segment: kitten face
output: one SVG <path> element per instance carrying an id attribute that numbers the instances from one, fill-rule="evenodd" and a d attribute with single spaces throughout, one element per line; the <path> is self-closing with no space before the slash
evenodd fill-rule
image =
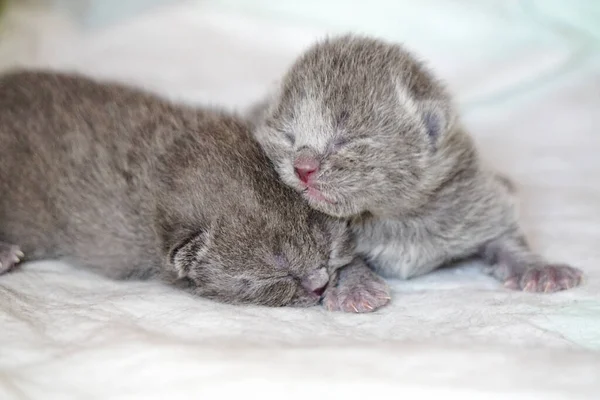
<path id="1" fill-rule="evenodd" d="M 438 100 L 444 95 L 429 75 L 400 47 L 373 40 L 353 37 L 344 37 L 320 43 L 307 51 L 296 63 L 284 78 L 279 89 L 260 115 L 255 134 L 285 183 L 300 192 L 312 207 L 334 216 L 347 217 L 368 211 L 377 214 L 393 213 L 398 209 L 415 207 L 423 201 L 424 194 L 421 189 L 435 148 L 435 137 L 445 125 L 445 103 Z"/>
<path id="2" fill-rule="evenodd" d="M 293 221 L 289 224 L 275 226 L 259 217 L 245 221 L 244 226 L 240 226 L 239 220 L 235 222 L 219 222 L 205 231 L 194 233 L 171 252 L 171 261 L 181 278 L 185 278 L 198 295 L 227 303 L 240 304 L 256 304 L 270 306 L 291 306 L 306 307 L 318 304 L 333 272 L 352 260 L 354 249 L 345 223 L 333 220 L 310 209 L 310 218 Z"/>

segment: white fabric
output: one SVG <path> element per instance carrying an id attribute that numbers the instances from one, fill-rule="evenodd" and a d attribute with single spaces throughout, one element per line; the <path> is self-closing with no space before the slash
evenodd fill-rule
<path id="1" fill-rule="evenodd" d="M 547 296 L 507 291 L 471 263 L 406 282 L 392 281 L 394 303 L 378 312 L 365 315 L 329 313 L 322 309 L 276 309 L 228 306 L 196 298 L 152 282 L 113 282 L 56 262 L 30 263 L 17 272 L 0 277 L 0 398 L 87 399 L 221 398 L 229 395 L 274 398 L 338 397 L 343 398 L 419 398 L 433 395 L 448 398 L 597 398 L 600 387 L 600 202 L 600 113 L 600 60 L 598 43 L 571 24 L 568 38 L 563 24 L 533 26 L 499 6 L 474 8 L 475 1 L 453 1 L 446 24 L 430 23 L 427 37 L 419 33 L 385 34 L 418 50 L 450 84 L 463 107 L 465 120 L 490 163 L 514 178 L 521 188 L 523 222 L 536 248 L 552 260 L 569 262 L 587 272 L 584 287 Z M 176 99 L 239 108 L 260 97 L 302 49 L 329 29 L 322 24 L 249 16 L 194 2 L 164 8 L 96 30 L 83 31 L 62 18 L 30 13 L 12 14 L 0 45 L 0 59 L 4 67 L 14 62 L 77 71 L 140 85 Z M 405 13 L 381 16 L 401 24 L 429 23 L 432 0 Z M 449 25 L 460 26 L 476 13 L 471 35 L 444 35 Z"/>

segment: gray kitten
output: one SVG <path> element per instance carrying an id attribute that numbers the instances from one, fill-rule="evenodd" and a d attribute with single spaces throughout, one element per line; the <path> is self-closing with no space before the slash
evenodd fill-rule
<path id="1" fill-rule="evenodd" d="M 311 306 L 318 303 L 329 282 L 337 280 L 336 270 L 344 264 L 367 280 L 380 281 L 359 258 L 353 261 L 354 251 L 347 224 L 310 208 L 295 192 L 282 184 L 244 122 L 224 113 L 176 106 L 149 94 L 119 85 L 98 83 L 80 76 L 43 72 L 16 72 L 0 77 L 0 141 L 2 145 L 0 163 L 0 272 L 6 272 L 22 259 L 29 260 L 54 258 L 70 261 L 116 279 L 155 277 L 182 286 L 201 296 L 229 303 L 251 303 L 272 306 Z"/>
<path id="2" fill-rule="evenodd" d="M 302 194 L 313 208 L 334 216 L 350 219 L 356 239 L 358 252 L 377 270 L 387 276 L 408 278 L 427 273 L 451 261 L 475 255 L 483 257 L 489 264 L 488 272 L 511 288 L 547 292 L 570 288 L 580 283 L 583 274 L 578 270 L 566 265 L 548 263 L 530 249 L 519 226 L 512 185 L 506 178 L 498 176 L 482 164 L 472 140 L 459 121 L 450 96 L 442 84 L 419 62 L 401 46 L 367 38 L 349 35 L 323 41 L 313 46 L 295 62 L 272 97 L 250 111 L 255 124 L 255 135 L 274 164 L 282 181 Z"/>

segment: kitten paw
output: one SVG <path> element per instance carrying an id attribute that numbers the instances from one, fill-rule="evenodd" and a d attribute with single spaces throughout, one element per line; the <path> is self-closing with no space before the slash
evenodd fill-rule
<path id="1" fill-rule="evenodd" d="M 369 279 L 363 280 L 354 279 L 340 280 L 337 286 L 326 291 L 323 301 L 323 305 L 330 311 L 336 311 L 360 313 L 372 312 L 386 305 L 391 300 L 389 287 L 383 279 L 373 274 Z"/>
<path id="2" fill-rule="evenodd" d="M 572 288 L 579 285 L 583 279 L 583 275 L 582 271 L 564 264 L 549 264 L 544 266 L 527 269 L 521 274 L 512 276 L 506 279 L 504 283 L 505 287 L 516 290 L 522 290 L 528 292 L 540 292 L 549 293 Z"/>
<path id="3" fill-rule="evenodd" d="M 6 273 L 12 270 L 24 258 L 24 254 L 18 246 L 4 243 L 0 242 L 0 274 Z"/>

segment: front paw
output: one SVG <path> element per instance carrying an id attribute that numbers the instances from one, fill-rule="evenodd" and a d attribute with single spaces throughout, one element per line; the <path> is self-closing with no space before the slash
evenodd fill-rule
<path id="1" fill-rule="evenodd" d="M 516 290 L 522 290 L 528 292 L 540 292 L 549 293 L 572 288 L 579 285 L 583 279 L 583 274 L 580 270 L 564 264 L 548 264 L 543 266 L 526 269 L 522 274 L 514 274 L 506 279 L 504 283 L 505 287 Z"/>
<path id="2" fill-rule="evenodd" d="M 354 278 L 340 279 L 337 286 L 327 289 L 324 296 L 323 305 L 330 311 L 336 311 L 360 313 L 372 312 L 388 304 L 391 299 L 389 287 L 383 279 L 370 272 L 369 276 L 363 277 L 363 279 Z"/>

